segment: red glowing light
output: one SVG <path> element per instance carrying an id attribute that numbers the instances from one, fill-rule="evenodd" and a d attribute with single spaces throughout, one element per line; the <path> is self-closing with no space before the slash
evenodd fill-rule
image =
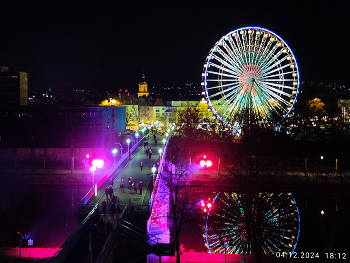
<path id="1" fill-rule="evenodd" d="M 208 160 L 207 159 L 206 164 L 207 167 L 211 167 L 212 165 L 212 161 Z"/>
<path id="2" fill-rule="evenodd" d="M 213 164 L 211 160 L 201 160 L 200 163 L 200 167 L 207 167 L 207 168 L 212 166 Z"/>

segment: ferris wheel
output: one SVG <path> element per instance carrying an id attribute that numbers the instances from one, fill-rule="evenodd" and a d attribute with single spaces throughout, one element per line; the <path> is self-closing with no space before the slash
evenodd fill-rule
<path id="1" fill-rule="evenodd" d="M 284 40 L 274 33 L 266 29 L 258 27 L 243 27 L 228 33 L 215 43 L 206 59 L 202 75 L 202 84 L 209 107 L 219 120 L 232 128 L 241 127 L 250 122 L 263 126 L 269 126 L 277 123 L 286 117 L 290 113 L 297 98 L 299 87 L 299 75 L 297 63 L 292 51 Z"/>
<path id="2" fill-rule="evenodd" d="M 241 194 L 223 192 L 216 195 L 213 201 L 213 207 L 205 216 L 204 234 L 205 244 L 209 253 L 249 254 L 253 254 L 252 236 L 257 236 L 257 230 L 261 239 L 262 251 L 264 254 L 287 253 L 293 252 L 296 248 L 299 236 L 300 226 L 300 220 L 299 211 L 295 200 L 290 193 L 262 193 L 258 194 L 251 200 L 247 200 L 247 197 Z M 251 208 L 247 203 L 251 204 Z M 245 214 L 250 212 L 250 215 Z"/>

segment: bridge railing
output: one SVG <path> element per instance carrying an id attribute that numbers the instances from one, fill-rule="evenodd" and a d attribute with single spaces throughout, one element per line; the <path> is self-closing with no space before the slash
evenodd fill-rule
<path id="1" fill-rule="evenodd" d="M 95 263 L 99 263 L 110 262 L 108 261 L 112 253 L 112 252 L 118 237 L 117 233 L 120 231 L 120 226 L 117 222 L 117 224 L 115 224 L 112 232 L 107 239 L 100 253 L 95 261 Z M 127 204 L 123 210 L 119 218 L 124 220 L 129 210 L 129 204 Z"/>
<path id="2" fill-rule="evenodd" d="M 115 171 L 115 170 L 119 168 L 123 162 L 129 158 L 129 153 L 127 152 L 125 153 L 124 153 L 120 160 L 113 165 L 101 178 L 96 184 L 98 190 L 100 188 L 105 182 Z M 94 187 L 91 187 L 91 188 L 87 193 L 81 200 L 78 205 L 80 206 L 84 206 L 86 204 L 90 201 L 94 194 Z M 139 141 L 134 144 L 133 147 L 130 148 L 130 153 L 133 153 L 140 145 L 143 142 L 144 138 L 143 136 Z"/>

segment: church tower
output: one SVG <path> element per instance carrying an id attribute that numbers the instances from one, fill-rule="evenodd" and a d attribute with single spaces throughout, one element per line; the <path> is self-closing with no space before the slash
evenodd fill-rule
<path id="1" fill-rule="evenodd" d="M 138 93 L 138 97 L 144 96 L 144 94 L 147 98 L 149 96 L 148 85 L 146 81 L 145 80 L 145 75 L 143 72 L 142 77 L 142 78 L 139 84 Z"/>

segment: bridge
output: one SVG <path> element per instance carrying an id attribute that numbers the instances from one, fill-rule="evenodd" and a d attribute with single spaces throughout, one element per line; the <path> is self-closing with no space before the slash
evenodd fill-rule
<path id="1" fill-rule="evenodd" d="M 153 153 L 151 157 L 145 154 L 144 143 L 146 137 L 142 137 L 134 146 L 130 148 L 130 159 L 128 152 L 124 153 L 121 159 L 110 168 L 96 184 L 96 186 L 91 188 L 78 204 L 78 210 L 77 215 L 81 224 L 76 230 L 65 242 L 51 259 L 49 263 L 78 262 L 113 262 L 115 257 L 118 257 L 119 262 L 127 261 L 129 257 L 136 258 L 144 258 L 149 254 L 153 254 L 157 256 L 174 255 L 173 244 L 169 244 L 170 240 L 169 231 L 150 225 L 148 219 L 151 212 L 159 181 L 157 175 L 162 169 L 163 157 L 166 152 L 167 140 L 163 143 L 157 143 L 153 140 L 149 140 L 149 147 L 152 148 Z M 102 201 L 106 200 L 105 189 L 109 184 L 109 177 L 114 179 L 113 189 L 118 201 L 121 211 L 116 220 L 112 219 L 110 214 L 102 214 Z M 134 182 L 142 181 L 145 187 L 143 194 L 135 194 L 135 189 L 128 189 L 127 184 L 127 178 L 133 177 Z M 110 222 L 113 227 L 110 233 L 106 233 L 98 227 L 101 220 L 106 223 Z M 137 246 L 132 255 L 126 252 L 126 245 Z M 143 161 L 143 169 L 140 168 L 140 161 Z M 124 188 L 121 188 L 122 178 L 124 181 Z M 156 171 L 152 171 L 152 167 L 157 167 Z M 162 149 L 161 154 L 158 149 Z"/>

